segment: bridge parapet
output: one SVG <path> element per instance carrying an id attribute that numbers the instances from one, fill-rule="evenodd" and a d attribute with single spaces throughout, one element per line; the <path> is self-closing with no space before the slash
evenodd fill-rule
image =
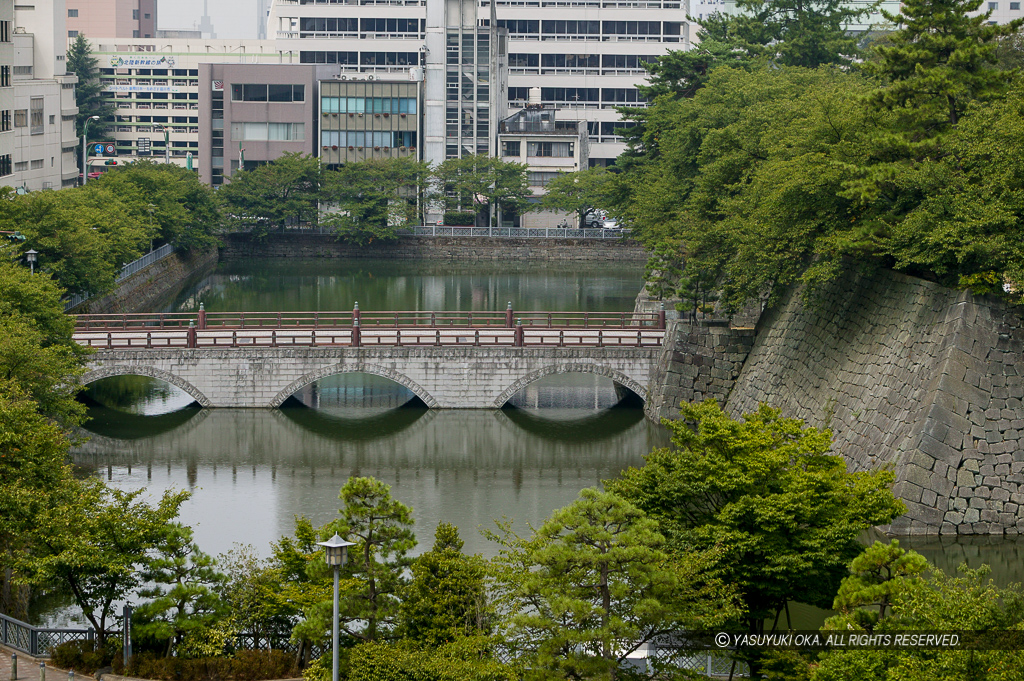
<path id="1" fill-rule="evenodd" d="M 460 344 L 444 346 L 297 347 L 175 347 L 102 350 L 89 357 L 89 371 L 81 378 L 84 384 L 111 376 L 132 374 L 150 376 L 174 384 L 208 407 L 278 407 L 292 394 L 312 382 L 335 374 L 366 373 L 386 377 L 407 387 L 431 408 L 499 408 L 519 389 L 544 376 L 560 373 L 589 373 L 605 376 L 647 399 L 649 380 L 661 350 L 658 346 L 598 347 L 594 346 L 558 347 Z"/>

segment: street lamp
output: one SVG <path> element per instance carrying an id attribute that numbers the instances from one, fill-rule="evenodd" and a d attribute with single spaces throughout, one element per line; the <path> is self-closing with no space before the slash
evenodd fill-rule
<path id="1" fill-rule="evenodd" d="M 165 143 L 164 152 L 165 164 L 170 164 L 169 137 L 169 131 L 166 126 L 159 124 L 155 124 L 152 128 L 153 131 L 159 130 L 164 133 L 164 139 Z"/>
<path id="2" fill-rule="evenodd" d="M 87 140 L 88 134 L 88 130 L 90 123 L 94 120 L 100 120 L 100 117 L 95 115 L 86 119 L 83 130 L 82 145 L 82 155 L 83 177 L 82 183 L 84 186 L 87 182 L 88 176 L 88 165 L 87 161 L 88 157 L 88 144 Z"/>
<path id="3" fill-rule="evenodd" d="M 317 543 L 325 548 L 325 556 L 327 565 L 334 568 L 333 614 L 332 643 L 332 681 L 338 681 L 339 671 L 339 570 L 347 561 L 347 548 L 356 544 L 345 540 L 336 534 L 327 541 Z"/>
<path id="4" fill-rule="evenodd" d="M 27 262 L 30 264 L 30 274 L 34 274 L 34 266 L 37 261 L 38 252 L 33 249 L 31 249 L 25 253 Z"/>

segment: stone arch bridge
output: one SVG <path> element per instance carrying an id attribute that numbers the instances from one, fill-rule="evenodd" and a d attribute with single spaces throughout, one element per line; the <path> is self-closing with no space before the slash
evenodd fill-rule
<path id="1" fill-rule="evenodd" d="M 204 407 L 277 407 L 304 386 L 331 375 L 357 372 L 382 376 L 406 387 L 431 408 L 499 408 L 521 388 L 550 374 L 579 372 L 605 376 L 646 400 L 648 395 L 648 384 L 661 350 L 659 346 L 623 347 L 399 346 L 359 347 L 221 347 L 110 349 L 98 351 L 89 358 L 87 372 L 81 379 L 85 384 L 116 375 L 142 375 L 160 379 L 181 388 Z"/>

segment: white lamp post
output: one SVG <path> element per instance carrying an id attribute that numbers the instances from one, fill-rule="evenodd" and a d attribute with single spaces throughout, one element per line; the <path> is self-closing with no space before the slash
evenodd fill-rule
<path id="1" fill-rule="evenodd" d="M 37 261 L 38 252 L 33 249 L 31 249 L 25 253 L 27 262 L 30 264 L 30 274 L 34 274 L 34 265 Z"/>
<path id="2" fill-rule="evenodd" d="M 85 121 L 82 140 L 82 156 L 83 174 L 82 183 L 84 186 L 87 182 L 88 176 L 88 144 L 87 140 L 88 136 L 88 130 L 90 123 L 94 120 L 100 120 L 100 116 L 91 116 Z"/>
<path id="3" fill-rule="evenodd" d="M 169 165 L 170 161 L 169 138 L 169 131 L 167 127 L 161 124 L 156 124 L 152 126 L 153 131 L 159 130 L 163 132 L 165 144 L 164 151 L 164 163 Z"/>
<path id="4" fill-rule="evenodd" d="M 327 541 L 317 543 L 325 548 L 325 556 L 327 565 L 334 568 L 333 614 L 332 629 L 332 681 L 338 681 L 339 669 L 339 570 L 347 561 L 347 548 L 356 544 L 345 540 L 336 534 Z"/>

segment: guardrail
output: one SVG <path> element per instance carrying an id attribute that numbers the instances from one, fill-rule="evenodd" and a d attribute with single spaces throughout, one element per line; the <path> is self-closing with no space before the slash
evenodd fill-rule
<path id="1" fill-rule="evenodd" d="M 397 236 L 462 237 L 523 238 L 538 238 L 607 239 L 621 239 L 629 236 L 629 229 L 579 228 L 537 228 L 489 227 L 435 225 L 417 226 L 396 228 Z M 296 225 L 272 230 L 272 234 L 312 234 L 333 235 L 336 231 L 322 225 Z M 234 231 L 248 231 L 243 228 Z"/>
<path id="2" fill-rule="evenodd" d="M 46 656 L 56 646 L 70 641 L 93 640 L 97 637 L 93 628 L 82 629 L 36 627 L 16 619 L 0 614 L 0 643 L 6 646 L 26 653 L 35 657 Z"/>
<path id="3" fill-rule="evenodd" d="M 160 260 L 174 253 L 176 249 L 172 244 L 165 244 L 142 257 L 130 263 L 125 264 L 115 278 L 115 282 L 119 283 L 136 273 Z M 67 311 L 77 306 L 90 299 L 92 294 L 77 294 L 67 299 L 64 304 L 64 310 Z"/>
<path id="4" fill-rule="evenodd" d="M 268 330 L 331 329 L 349 328 L 358 325 L 365 331 L 377 328 L 428 328 L 469 329 L 512 328 L 518 324 L 528 328 L 567 329 L 635 329 L 639 327 L 665 329 L 665 311 L 651 312 L 561 312 L 539 311 L 515 312 L 510 304 L 505 311 L 362 311 L 357 306 L 351 311 L 323 312 L 207 312 L 202 305 L 197 313 L 158 313 L 86 314 L 76 315 L 75 332 L 118 331 L 147 331 L 171 329 L 186 329 L 192 324 L 199 330 L 240 330 L 251 329 Z"/>

